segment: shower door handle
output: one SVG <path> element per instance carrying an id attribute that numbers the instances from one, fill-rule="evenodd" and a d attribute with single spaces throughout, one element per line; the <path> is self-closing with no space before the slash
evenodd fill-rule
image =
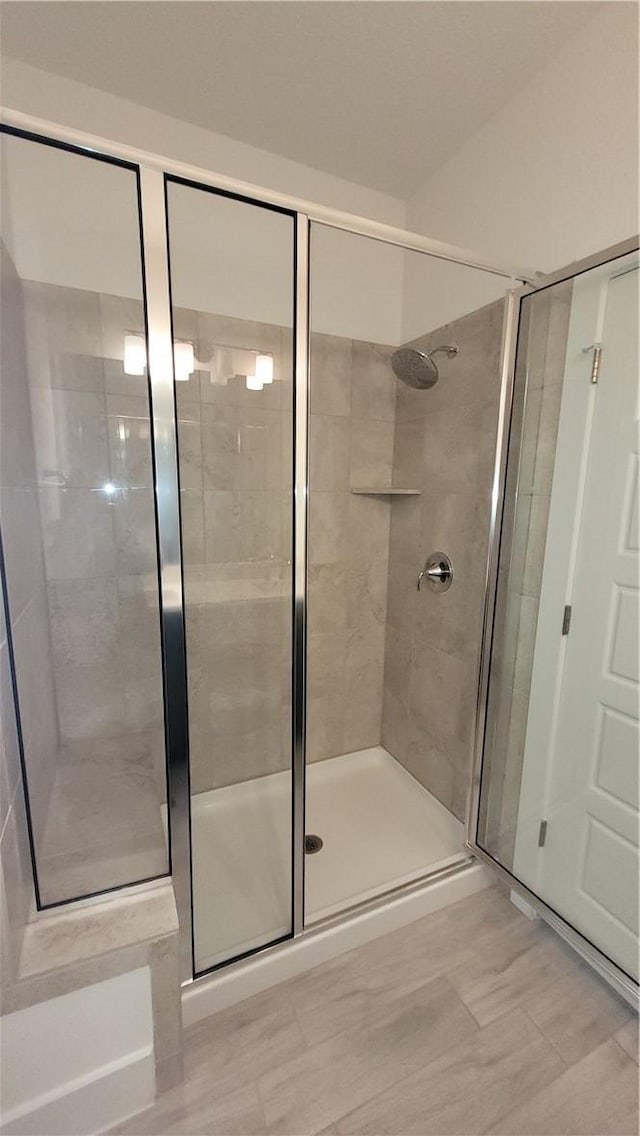
<path id="1" fill-rule="evenodd" d="M 446 591 L 451 585 L 453 578 L 453 566 L 450 559 L 445 553 L 435 552 L 429 556 L 424 568 L 418 576 L 417 587 L 420 592 L 423 581 L 427 582 L 433 590 L 440 592 Z"/>

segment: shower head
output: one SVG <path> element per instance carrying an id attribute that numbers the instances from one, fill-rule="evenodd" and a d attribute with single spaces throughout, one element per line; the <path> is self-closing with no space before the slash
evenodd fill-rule
<path id="1" fill-rule="evenodd" d="M 440 346 L 427 353 L 411 348 L 401 348 L 394 352 L 390 359 L 395 375 L 408 385 L 417 389 L 427 389 L 435 385 L 439 376 L 438 368 L 433 360 L 432 356 L 439 352 L 445 352 L 449 358 L 454 358 L 459 349 L 455 346 Z"/>

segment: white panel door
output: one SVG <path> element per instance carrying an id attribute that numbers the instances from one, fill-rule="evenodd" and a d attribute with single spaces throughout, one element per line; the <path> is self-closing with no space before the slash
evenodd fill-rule
<path id="1" fill-rule="evenodd" d="M 538 851 L 537 888 L 542 898 L 636 979 L 638 975 L 638 863 L 639 670 L 638 489 L 639 451 L 638 390 L 638 268 L 610 278 L 606 287 L 600 379 L 595 391 L 588 448 L 583 465 L 582 506 L 567 599 L 573 610 L 561 675 L 546 787 L 546 841 Z"/>

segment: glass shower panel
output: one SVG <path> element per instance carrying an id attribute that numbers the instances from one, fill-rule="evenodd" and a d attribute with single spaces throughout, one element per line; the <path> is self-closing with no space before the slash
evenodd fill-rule
<path id="1" fill-rule="evenodd" d="M 638 617 L 638 258 L 634 253 L 522 299 L 494 632 L 479 812 L 478 844 L 632 977 L 638 978 Z"/>
<path id="2" fill-rule="evenodd" d="M 317 920 L 464 858 L 463 820 L 471 757 L 496 424 L 499 394 L 505 279 L 370 238 L 312 224 L 310 266 L 310 434 L 307 675 L 306 834 L 323 840 L 321 851 L 306 857 L 305 906 L 307 921 Z M 412 369 L 397 375 L 395 354 L 400 347 L 414 365 L 446 344 L 453 349 L 432 355 L 440 377 L 426 389 L 417 389 Z M 434 552 L 448 553 L 455 573 L 449 590 L 434 590 L 424 576 L 427 559 Z"/>
<path id="3" fill-rule="evenodd" d="M 292 656 L 292 470 L 294 218 L 291 214 L 168 179 L 167 191 L 173 330 L 176 347 L 176 389 L 188 678 L 194 941 L 195 969 L 198 973 L 291 934 L 292 927 L 292 737 L 291 714 Z"/>
<path id="4" fill-rule="evenodd" d="M 46 906 L 167 873 L 168 855 L 163 814 L 166 798 L 163 689 L 149 393 L 147 386 L 137 170 L 7 133 L 2 134 L 1 516 L 8 611 L 40 905 Z M 7 647 L 2 662 L 3 698 L 9 697 L 10 660 Z M 136 344 L 136 366 L 127 355 L 127 344 Z"/>

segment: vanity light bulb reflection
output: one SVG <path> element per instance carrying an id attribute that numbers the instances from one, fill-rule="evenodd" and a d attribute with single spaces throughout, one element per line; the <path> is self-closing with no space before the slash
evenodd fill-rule
<path id="1" fill-rule="evenodd" d="M 192 343 L 188 342 L 174 342 L 174 372 L 176 381 L 188 381 L 189 377 L 194 371 L 195 367 L 194 348 Z"/>
<path id="2" fill-rule="evenodd" d="M 273 356 L 266 354 L 257 354 L 255 362 L 255 377 L 264 385 L 273 383 L 274 379 L 274 363 Z"/>
<path id="3" fill-rule="evenodd" d="M 144 336 L 136 334 L 125 334 L 124 341 L 124 359 L 123 366 L 125 374 L 139 376 L 144 375 L 147 363 L 146 348 Z M 174 372 L 176 381 L 187 381 L 195 369 L 195 360 L 193 343 L 181 341 L 174 343 Z"/>
<path id="4" fill-rule="evenodd" d="M 134 334 L 125 334 L 124 341 L 124 361 L 123 365 L 125 374 L 132 375 L 143 375 L 146 367 L 146 346 L 143 336 Z"/>
<path id="5" fill-rule="evenodd" d="M 257 354 L 255 357 L 255 375 L 246 375 L 246 387 L 250 390 L 262 390 L 264 386 L 273 383 L 274 379 L 274 375 L 273 356 L 266 354 Z"/>

